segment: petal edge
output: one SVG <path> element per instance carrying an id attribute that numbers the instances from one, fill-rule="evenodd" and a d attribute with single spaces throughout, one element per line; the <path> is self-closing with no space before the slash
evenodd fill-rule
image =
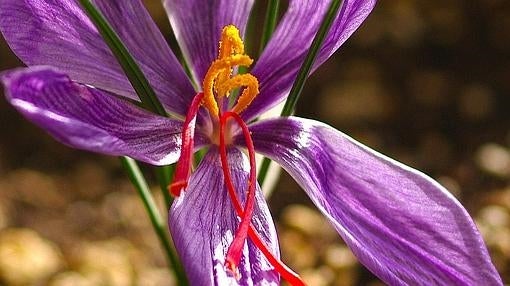
<path id="1" fill-rule="evenodd" d="M 484 243 L 470 216 L 457 200 L 435 181 L 420 172 L 374 151 L 331 127 L 315 121 L 291 117 L 265 121 L 254 124 L 250 128 L 257 151 L 262 153 L 281 164 L 304 189 L 316 205 L 330 221 L 363 264 L 386 283 L 393 285 L 442 285 L 446 284 L 475 285 L 503 285 L 501 280 L 491 261 Z"/>
<path id="2" fill-rule="evenodd" d="M 20 112 L 31 121 L 48 132 L 59 141 L 72 147 L 115 156 L 123 155 L 132 157 L 138 160 L 157 165 L 164 165 L 174 163 L 179 157 L 181 122 L 154 115 L 139 108 L 106 92 L 90 87 L 78 84 L 70 80 L 68 76 L 50 67 L 32 67 L 13 70 L 3 74 L 2 79 L 6 89 L 6 96 L 9 102 Z"/>

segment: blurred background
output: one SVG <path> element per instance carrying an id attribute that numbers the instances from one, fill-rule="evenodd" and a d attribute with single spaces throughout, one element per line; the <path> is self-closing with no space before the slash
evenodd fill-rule
<path id="1" fill-rule="evenodd" d="M 340 50 L 310 78 L 297 110 L 299 115 L 324 121 L 387 155 L 426 172 L 441 182 L 464 204 L 477 223 L 490 250 L 493 261 L 505 281 L 510 281 L 510 92 L 510 2 L 506 0 L 381 0 L 368 20 Z M 58 143 L 16 113 L 1 95 L 0 100 L 0 285 L 174 285 L 172 277 L 166 269 L 163 255 L 140 201 L 123 172 L 117 159 L 70 149 Z M 283 173 L 269 202 L 278 227 L 283 260 L 304 276 L 310 285 L 378 285 L 382 284 L 359 264 L 335 232 L 315 209 L 303 192 L 287 174 Z M 172 38 L 167 19 L 158 0 L 145 0 L 146 4 L 166 36 Z M 0 70 L 22 66 L 0 38 Z M 262 18 L 265 1 L 260 1 L 256 16 Z M 157 197 L 157 185 L 153 180 L 153 188 Z"/>

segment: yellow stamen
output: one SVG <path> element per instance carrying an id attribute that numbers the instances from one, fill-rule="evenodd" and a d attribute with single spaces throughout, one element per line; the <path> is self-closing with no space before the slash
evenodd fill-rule
<path id="1" fill-rule="evenodd" d="M 249 74 L 240 74 L 242 75 L 237 75 L 224 82 L 219 88 L 220 94 L 224 94 L 237 88 L 243 86 L 245 87 L 235 106 L 233 107 L 232 111 L 238 113 L 238 114 L 246 108 L 253 100 L 259 92 L 259 88 L 258 81 L 253 75 Z"/>
<path id="2" fill-rule="evenodd" d="M 239 30 L 233 25 L 229 25 L 224 27 L 222 33 L 222 37 L 220 41 L 220 58 L 224 58 L 233 54 L 244 54 L 244 43 L 240 37 Z"/>
<path id="3" fill-rule="evenodd" d="M 234 25 L 230 25 L 223 28 L 220 42 L 218 59 L 213 62 L 206 73 L 203 83 L 204 95 L 204 105 L 213 115 L 218 116 L 219 110 L 217 99 L 228 96 L 232 90 L 243 87 L 244 89 L 236 104 L 232 110 L 237 113 L 243 111 L 251 102 L 259 92 L 258 85 L 258 81 L 253 75 L 249 74 L 236 75 L 232 77 L 233 69 L 236 66 L 243 66 L 248 67 L 254 62 L 251 58 L 244 54 L 244 44 L 239 34 L 239 30 Z"/>

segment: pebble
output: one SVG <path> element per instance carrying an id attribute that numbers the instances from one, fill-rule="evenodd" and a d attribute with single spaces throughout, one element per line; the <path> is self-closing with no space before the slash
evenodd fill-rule
<path id="1" fill-rule="evenodd" d="M 171 286 L 176 285 L 175 279 L 168 269 L 164 268 L 148 268 L 140 271 L 137 281 L 136 285 L 143 286 Z"/>
<path id="2" fill-rule="evenodd" d="M 119 238 L 102 241 L 81 243 L 74 251 L 71 259 L 72 268 L 89 279 L 96 281 L 100 281 L 100 285 L 106 285 L 127 286 L 132 285 L 135 278 L 136 269 L 132 262 L 136 260 L 135 255 L 136 251 L 130 242 Z"/>
<path id="3" fill-rule="evenodd" d="M 328 266 L 330 266 L 335 269 L 340 270 L 346 270 L 344 269 L 350 270 L 357 265 L 357 259 L 349 248 L 345 245 L 333 244 L 326 249 L 324 256 L 324 260 Z"/>
<path id="4" fill-rule="evenodd" d="M 298 271 L 315 266 L 318 259 L 318 253 L 314 246 L 302 234 L 294 230 L 288 230 L 280 232 L 280 247 L 282 252 L 283 260 L 289 263 L 289 266 L 295 267 Z"/>
<path id="5" fill-rule="evenodd" d="M 489 143 L 484 145 L 478 149 L 475 155 L 475 160 L 480 168 L 485 171 L 499 177 L 505 178 L 509 177 L 510 173 L 510 154 L 508 149 L 498 144 L 493 143 Z"/>
<path id="6" fill-rule="evenodd" d="M 49 284 L 49 286 L 93 286 L 98 285 L 99 281 L 89 278 L 86 277 L 81 274 L 76 272 L 69 271 L 67 272 L 63 272 L 57 275 L 53 278 Z"/>
<path id="7" fill-rule="evenodd" d="M 326 218 L 317 211 L 306 206 L 297 204 L 295 205 L 291 205 L 285 208 L 282 214 L 281 221 L 287 226 L 293 228 L 306 235 L 313 238 L 328 240 L 338 238 L 338 234 L 329 223 Z"/>
<path id="8" fill-rule="evenodd" d="M 326 267 L 321 267 L 317 269 L 309 269 L 302 272 L 301 275 L 303 279 L 307 285 L 322 286 L 324 286 L 331 285 L 335 278 L 335 274 L 330 268 Z"/>
<path id="9" fill-rule="evenodd" d="M 56 183 L 55 179 L 47 174 L 35 170 L 27 169 L 20 169 L 11 172 L 8 174 L 3 182 L 3 186 L 2 191 L 5 192 L 5 195 L 33 206 L 40 208 L 59 208 L 64 207 L 66 203 L 66 199 L 60 191 Z"/>
<path id="10" fill-rule="evenodd" d="M 29 285 L 44 280 L 62 267 L 64 263 L 61 252 L 55 244 L 43 238 L 37 233 L 28 229 L 13 229 L 0 230 L 0 280 L 9 285 Z"/>

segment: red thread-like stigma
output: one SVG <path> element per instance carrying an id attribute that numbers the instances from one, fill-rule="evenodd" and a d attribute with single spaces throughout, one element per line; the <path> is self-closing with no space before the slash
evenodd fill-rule
<path id="1" fill-rule="evenodd" d="M 232 182 L 227 158 L 226 157 L 225 130 L 225 126 L 229 117 L 232 117 L 239 125 L 241 127 L 247 143 L 250 165 L 250 171 L 248 184 L 248 188 L 244 211 L 241 216 L 241 222 L 237 230 L 234 238 L 227 252 L 226 261 L 227 267 L 234 271 L 239 262 L 244 244 L 248 235 L 248 230 L 251 222 L 251 218 L 253 213 L 255 197 L 256 177 L 255 153 L 253 143 L 247 126 L 237 113 L 231 112 L 225 112 L 220 119 L 220 155 L 225 181 L 229 192 L 235 192 Z"/>
<path id="2" fill-rule="evenodd" d="M 220 154 L 223 172 L 228 192 L 238 216 L 242 218 L 234 239 L 228 250 L 225 265 L 227 269 L 233 273 L 236 278 L 238 274 L 237 265 L 238 265 L 246 237 L 246 232 L 255 245 L 263 254 L 267 258 L 269 262 L 282 277 L 293 286 L 301 286 L 306 285 L 297 273 L 293 271 L 277 258 L 275 257 L 261 238 L 251 223 L 251 218 L 253 214 L 256 180 L 255 152 L 253 143 L 250 132 L 246 124 L 237 113 L 231 112 L 227 112 L 221 117 L 220 124 Z M 242 207 L 232 182 L 228 162 L 224 134 L 224 130 L 228 117 L 234 118 L 241 128 L 243 132 L 248 150 L 250 162 L 250 174 L 247 199 L 245 205 L 245 211 Z"/>
<path id="3" fill-rule="evenodd" d="M 192 163 L 191 165 L 194 146 L 194 138 L 196 118 L 199 108 L 201 105 L 204 95 L 203 93 L 198 93 L 193 99 L 183 125 L 181 153 L 177 165 L 173 181 L 168 188 L 171 194 L 175 196 L 179 196 L 182 190 L 186 188 L 187 186 L 191 171 Z"/>

